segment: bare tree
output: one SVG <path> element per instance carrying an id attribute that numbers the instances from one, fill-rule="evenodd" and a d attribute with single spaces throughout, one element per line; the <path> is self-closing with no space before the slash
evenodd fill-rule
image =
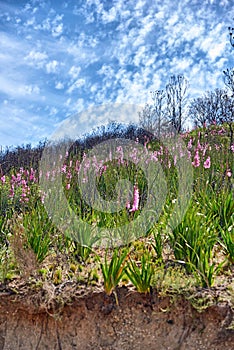
<path id="1" fill-rule="evenodd" d="M 223 71 L 224 75 L 224 82 L 226 86 L 230 89 L 233 97 L 234 97 L 234 68 L 227 68 L 227 69 Z"/>
<path id="2" fill-rule="evenodd" d="M 234 68 L 229 68 L 231 69 L 227 69 L 223 71 L 224 75 L 224 81 L 226 86 L 230 89 L 232 94 L 231 99 L 227 97 L 225 98 L 228 102 L 228 106 L 227 110 L 224 111 L 224 117 L 226 122 L 228 123 L 230 131 L 230 144 L 234 143 L 233 142 L 233 136 L 234 132 L 233 130 L 234 110 Z M 234 48 L 234 28 L 232 27 L 228 27 L 229 31 L 229 35 L 230 43 Z"/>
<path id="3" fill-rule="evenodd" d="M 230 96 L 226 93 L 223 97 L 224 102 L 221 117 L 220 122 L 222 123 L 226 122 L 228 124 L 230 133 L 230 148 L 233 143 L 233 136 L 234 132 L 233 128 L 234 116 L 234 95 Z"/>
<path id="4" fill-rule="evenodd" d="M 155 125 L 155 130 L 154 134 L 159 138 L 163 133 L 167 131 L 168 127 L 168 121 L 166 117 L 166 104 L 165 106 L 166 101 L 165 99 L 166 95 L 164 90 L 158 90 L 151 92 L 151 93 L 154 104 L 153 105 L 153 110 Z"/>
<path id="5" fill-rule="evenodd" d="M 234 28 L 232 27 L 228 27 L 229 31 L 229 35 L 230 43 L 234 48 Z"/>
<path id="6" fill-rule="evenodd" d="M 150 132 L 150 133 L 154 134 L 155 130 L 154 119 L 153 106 L 147 103 L 144 108 L 140 113 L 139 111 L 139 123 L 142 128 Z"/>
<path id="7" fill-rule="evenodd" d="M 218 88 L 213 91 L 206 92 L 203 96 L 192 100 L 189 107 L 189 114 L 190 118 L 196 126 L 202 126 L 205 124 L 209 125 L 212 124 L 219 124 L 227 123 L 229 126 L 231 137 L 231 142 L 233 139 L 233 132 L 232 127 L 234 112 L 234 98 L 228 94 L 228 89 L 218 89 Z"/>
<path id="8" fill-rule="evenodd" d="M 185 105 L 186 95 L 189 84 L 187 79 L 182 75 L 173 75 L 172 77 L 171 75 L 169 82 L 166 86 L 166 98 L 167 112 L 168 118 L 172 126 L 172 127 L 176 129 L 176 131 L 180 133 L 182 130 L 182 126 L 185 119 Z"/>
<path id="9" fill-rule="evenodd" d="M 139 113 L 139 120 L 140 126 L 150 132 L 157 137 L 160 138 L 161 134 L 164 132 L 167 127 L 168 123 L 165 116 L 165 91 L 163 90 L 158 90 L 151 92 L 152 100 L 153 100 L 153 104 L 146 104 L 142 112 Z"/>
<path id="10" fill-rule="evenodd" d="M 190 102 L 189 109 L 189 113 L 188 111 L 191 120 L 196 127 L 203 126 L 208 123 L 207 104 L 206 98 L 200 97 L 196 98 L 195 98 Z"/>

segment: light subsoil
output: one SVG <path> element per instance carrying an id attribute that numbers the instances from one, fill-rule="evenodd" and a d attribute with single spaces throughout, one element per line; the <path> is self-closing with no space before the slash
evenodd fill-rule
<path id="1" fill-rule="evenodd" d="M 190 302 L 181 297 L 174 299 L 167 297 L 160 298 L 155 291 L 152 295 L 143 295 L 123 287 L 117 290 L 119 306 L 117 304 L 113 295 L 108 298 L 103 291 L 91 291 L 66 301 L 66 305 L 62 305 L 57 297 L 57 304 L 47 303 L 47 308 L 40 304 L 42 299 L 35 295 L 15 294 L 6 291 L 0 293 L 0 350 L 32 349 L 37 350 L 99 350 L 177 350 L 234 350 L 234 342 L 233 311 L 230 305 L 226 302 L 215 304 L 209 307 L 204 312 L 199 312 L 193 308 Z"/>

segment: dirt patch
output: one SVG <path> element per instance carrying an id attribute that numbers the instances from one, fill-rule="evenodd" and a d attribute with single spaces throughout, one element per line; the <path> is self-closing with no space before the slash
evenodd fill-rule
<path id="1" fill-rule="evenodd" d="M 144 349 L 151 350 L 200 350 L 204 349 L 215 350 L 229 350 L 234 349 L 233 311 L 228 303 L 220 303 L 209 307 L 201 313 L 194 309 L 190 302 L 181 297 L 174 299 L 167 297 L 160 298 L 156 293 L 149 295 L 143 295 L 123 287 L 117 290 L 119 306 L 117 306 L 114 296 L 107 297 L 104 292 L 91 292 L 86 295 L 75 298 L 63 306 L 57 302 L 49 311 L 37 304 L 36 298 L 28 297 L 3 293 L 0 298 L 0 350 L 20 349 L 55 350 L 89 350 L 93 349 L 124 350 Z"/>

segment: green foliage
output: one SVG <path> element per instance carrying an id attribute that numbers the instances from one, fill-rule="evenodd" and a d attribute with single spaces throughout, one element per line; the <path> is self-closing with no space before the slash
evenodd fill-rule
<path id="1" fill-rule="evenodd" d="M 153 247 L 156 254 L 156 257 L 159 262 L 162 262 L 163 260 L 163 245 L 162 232 L 160 231 L 156 232 L 154 232 L 154 245 L 152 242 L 152 247 Z"/>
<path id="2" fill-rule="evenodd" d="M 48 217 L 48 215 L 45 210 L 41 205 L 39 205 L 30 212 L 24 214 L 23 218 L 23 222 L 24 232 L 27 242 L 26 244 L 33 250 L 36 256 L 38 262 L 41 263 L 46 257 L 49 254 L 53 239 L 53 234 L 55 233 L 55 229 L 52 223 Z"/>
<path id="3" fill-rule="evenodd" d="M 147 251 L 145 251 L 141 258 L 141 261 L 139 265 L 135 260 L 130 259 L 127 265 L 125 272 L 129 279 L 133 284 L 136 288 L 138 292 L 143 293 L 148 293 L 150 292 L 151 280 L 153 276 L 154 272 L 154 271 L 151 260 L 151 254 Z"/>
<path id="4" fill-rule="evenodd" d="M 223 190 L 219 192 L 215 191 L 211 188 L 208 188 L 200 194 L 199 200 L 201 208 L 205 216 L 210 215 L 212 218 L 212 222 L 216 230 L 219 235 L 219 241 L 229 258 L 231 262 L 234 262 L 234 202 L 233 193 L 227 192 Z"/>
<path id="5" fill-rule="evenodd" d="M 0 250 L 0 281 L 4 283 L 5 283 L 13 277 L 15 272 L 15 267 L 10 256 L 9 249 L 8 249 L 5 247 Z"/>
<path id="6" fill-rule="evenodd" d="M 62 256 L 61 263 L 52 263 L 54 274 L 46 267 L 41 269 L 39 274 L 43 280 L 52 279 L 55 284 L 61 283 L 66 276 L 87 284 L 87 271 L 91 271 L 88 280 L 92 285 L 100 281 L 95 267 L 100 261 L 103 251 L 99 250 L 97 255 L 94 251 L 102 239 L 109 248 L 119 239 L 133 250 L 130 257 L 129 249 L 114 249 L 110 255 L 107 250 L 100 265 L 103 277 L 105 291 L 109 295 L 113 292 L 116 296 L 116 288 L 119 283 L 126 283 L 130 280 L 139 292 L 148 293 L 153 280 L 158 278 L 161 289 L 165 284 L 168 291 L 170 281 L 175 284 L 174 289 L 178 291 L 182 278 L 192 280 L 192 286 L 196 276 L 197 282 L 205 287 L 213 286 L 217 275 L 225 262 L 230 261 L 226 266 L 229 272 L 234 261 L 234 244 L 233 151 L 229 124 L 221 127 L 213 125 L 208 129 L 201 128 L 181 136 L 186 144 L 190 143 L 189 151 L 192 163 L 196 151 L 199 152 L 200 165 L 194 168 L 193 194 L 190 199 L 190 205 L 182 221 L 169 232 L 169 220 L 177 204 L 180 178 L 173 157 L 158 140 L 143 139 L 143 143 L 149 142 L 145 148 L 145 153 L 156 152 L 152 159 L 157 160 L 162 168 L 167 188 L 167 195 L 158 222 L 153 224 L 141 239 L 135 240 L 136 234 L 128 224 L 138 218 L 147 200 L 149 190 L 146 176 L 140 166 L 130 161 L 104 160 L 105 169 L 96 175 L 96 184 L 102 199 L 116 201 L 123 197 L 128 197 L 128 189 L 117 185 L 120 180 L 127 179 L 131 183 L 130 194 L 133 195 L 133 186 L 137 184 L 139 192 L 139 208 L 132 212 L 133 197 L 129 199 L 131 203 L 130 207 L 122 207 L 114 212 L 101 212 L 87 204 L 82 197 L 82 192 L 77 183 L 78 170 L 73 164 L 82 162 L 82 152 L 74 149 L 65 161 L 67 170 L 62 172 L 62 183 L 63 189 L 59 195 L 66 196 L 70 209 L 77 217 L 87 224 L 87 226 L 60 218 L 66 229 L 62 232 L 55 228 L 41 202 L 38 179 L 30 179 L 31 174 L 29 170 L 12 166 L 4 178 L 0 177 L 0 280 L 7 281 L 15 273 L 10 256 L 14 255 L 20 272 L 27 270 L 30 276 L 30 267 L 33 261 L 42 264 L 48 263 L 46 257 L 57 260 Z M 23 230 L 16 226 L 9 235 L 9 221 L 14 217 Z M 51 169 L 48 181 L 52 181 L 53 170 L 58 172 L 62 169 Z M 210 157 L 210 167 L 203 167 L 207 157 Z M 176 279 L 178 264 L 181 268 L 180 278 Z M 60 266 L 66 261 L 68 273 Z M 108 231 L 105 237 L 100 237 L 100 231 Z M 24 189 L 28 190 L 26 199 L 23 195 Z M 115 236 L 110 234 L 112 228 L 115 229 Z M 168 258 L 173 266 L 168 269 Z M 56 204 L 59 210 L 60 201 L 56 200 Z M 155 174 L 155 182 L 159 178 Z M 37 272 L 39 264 L 35 264 Z"/>
<path id="7" fill-rule="evenodd" d="M 113 292 L 120 281 L 124 273 L 125 264 L 128 258 L 128 249 L 121 250 L 117 249 L 114 249 L 110 262 L 108 262 L 107 254 L 107 250 L 105 256 L 105 258 L 103 264 L 101 261 L 101 268 L 104 281 L 104 289 L 107 295 L 111 295 L 112 291 Z"/>
<path id="8" fill-rule="evenodd" d="M 215 265 L 212 261 L 213 255 L 213 250 L 214 246 L 217 241 L 217 235 L 215 231 L 215 227 L 212 220 L 212 216 L 206 216 L 199 211 L 200 210 L 199 206 L 192 206 L 187 212 L 182 222 L 177 227 L 173 229 L 170 235 L 170 241 L 176 260 L 185 265 L 186 269 L 189 273 L 197 272 L 201 280 L 203 286 L 212 286 L 214 274 L 216 272 Z"/>
<path id="9" fill-rule="evenodd" d="M 0 216 L 0 250 L 1 248 L 1 247 L 6 246 L 7 242 L 7 235 L 8 229 L 7 225 L 8 219 L 8 215 L 4 215 L 6 216 Z"/>
<path id="10" fill-rule="evenodd" d="M 234 225 L 231 225 L 229 228 L 221 230 L 221 238 L 220 242 L 221 244 L 224 248 L 227 254 L 229 259 L 230 259 L 231 263 L 234 263 Z"/>

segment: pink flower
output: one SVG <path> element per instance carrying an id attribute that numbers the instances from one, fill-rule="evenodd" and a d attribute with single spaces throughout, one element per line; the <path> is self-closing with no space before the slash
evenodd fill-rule
<path id="1" fill-rule="evenodd" d="M 73 178 L 72 177 L 71 171 L 69 169 L 66 175 L 66 178 L 69 179 Z"/>
<path id="2" fill-rule="evenodd" d="M 232 173 L 230 169 L 227 169 L 226 175 L 229 177 L 233 176 L 232 175 Z"/>
<path id="3" fill-rule="evenodd" d="M 64 164 L 61 169 L 62 173 L 66 173 L 67 169 L 67 165 L 65 164 Z"/>
<path id="4" fill-rule="evenodd" d="M 158 162 L 157 151 L 153 151 L 155 152 L 151 153 L 151 160 L 157 162 Z"/>
<path id="5" fill-rule="evenodd" d="M 200 159 L 198 150 L 196 150 L 194 158 L 194 162 L 193 160 L 192 164 L 194 167 L 199 167 L 200 163 Z"/>
<path id="6" fill-rule="evenodd" d="M 44 192 L 40 192 L 41 197 L 41 201 L 43 205 L 45 203 L 46 193 Z"/>
<path id="7" fill-rule="evenodd" d="M 11 182 L 14 183 L 12 182 L 17 182 L 17 179 L 15 175 L 13 173 L 12 175 Z"/>
<path id="8" fill-rule="evenodd" d="M 36 182 L 35 174 L 35 170 L 34 172 L 33 168 L 31 168 L 30 177 L 29 176 L 30 181 Z"/>
<path id="9" fill-rule="evenodd" d="M 15 194 L 14 191 L 14 184 L 12 184 L 11 187 L 9 195 L 10 198 L 13 198 Z"/>
<path id="10" fill-rule="evenodd" d="M 79 173 L 80 165 L 79 160 L 76 160 L 75 169 L 77 173 Z"/>
<path id="11" fill-rule="evenodd" d="M 204 158 L 208 147 L 207 143 L 205 146 L 204 144 L 203 154 L 203 156 Z"/>
<path id="12" fill-rule="evenodd" d="M 130 209 L 130 203 L 131 202 L 127 201 L 126 206 L 127 209 Z"/>
<path id="13" fill-rule="evenodd" d="M 189 151 L 187 151 L 188 157 L 188 159 L 191 159 L 191 152 Z"/>
<path id="14" fill-rule="evenodd" d="M 107 167 L 107 165 L 101 165 L 99 169 L 99 176 L 103 176 L 101 175 L 106 171 Z"/>
<path id="15" fill-rule="evenodd" d="M 211 163 L 210 162 L 210 157 L 208 157 L 204 163 L 204 168 L 206 169 L 210 168 Z"/>
<path id="16" fill-rule="evenodd" d="M 191 137 L 188 143 L 187 148 L 190 149 L 192 148 L 192 144 L 193 140 Z"/>
<path id="17" fill-rule="evenodd" d="M 139 208 L 139 190 L 135 184 L 134 186 L 133 202 L 133 205 L 131 210 L 130 208 L 130 212 L 133 212 L 138 210 Z"/>
<path id="18" fill-rule="evenodd" d="M 69 182 L 66 186 L 66 189 L 69 190 L 70 188 L 70 184 Z"/>
<path id="19" fill-rule="evenodd" d="M 27 184 L 26 180 L 23 179 L 21 182 L 21 184 L 23 187 L 27 187 Z"/>
<path id="20" fill-rule="evenodd" d="M 222 130 L 221 128 L 218 132 L 218 134 L 222 134 L 226 132 L 225 131 L 223 127 Z"/>
<path id="21" fill-rule="evenodd" d="M 124 162 L 124 157 L 123 150 L 122 146 L 118 146 L 116 150 L 117 153 L 119 153 L 119 158 L 118 162 L 119 164 L 123 164 Z"/>
<path id="22" fill-rule="evenodd" d="M 202 150 L 202 147 L 200 143 L 199 138 L 197 144 L 197 149 L 200 150 Z"/>
<path id="23" fill-rule="evenodd" d="M 21 181 L 21 173 L 17 173 L 17 176 L 16 181 L 19 182 Z"/>
<path id="24" fill-rule="evenodd" d="M 1 177 L 1 180 L 3 184 L 7 181 L 6 180 L 5 175 Z"/>

